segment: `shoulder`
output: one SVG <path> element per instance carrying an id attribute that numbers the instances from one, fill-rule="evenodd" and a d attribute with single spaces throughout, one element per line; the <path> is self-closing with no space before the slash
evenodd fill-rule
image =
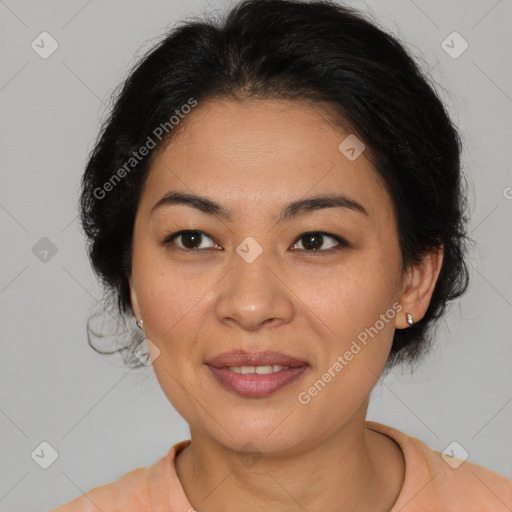
<path id="1" fill-rule="evenodd" d="M 128 512 L 146 510 L 152 510 L 155 505 L 155 500 L 162 500 L 162 497 L 156 496 L 155 487 L 160 490 L 164 487 L 158 484 L 161 479 L 165 478 L 167 455 L 150 467 L 143 467 L 132 470 L 122 476 L 114 482 L 95 487 L 69 502 L 48 512 L 106 512 L 122 510 Z"/>
<path id="2" fill-rule="evenodd" d="M 432 450 L 425 445 L 426 449 L 425 459 L 434 474 L 435 482 L 434 487 L 446 502 L 454 505 L 463 504 L 468 512 L 485 510 L 506 511 L 512 510 L 512 481 L 498 473 L 480 465 Z"/>
<path id="3" fill-rule="evenodd" d="M 444 454 L 432 449 L 422 441 L 406 434 L 394 428 L 367 420 L 367 427 L 390 437 L 399 445 L 404 455 L 406 467 L 404 485 L 392 511 L 419 512 L 435 510 L 447 510 L 458 512 L 508 511 L 512 509 L 512 481 L 500 474 L 482 466 L 453 456 L 453 452 Z"/>
<path id="4" fill-rule="evenodd" d="M 115 483 L 112 483 L 99 486 L 91 489 L 87 492 L 67 503 L 49 511 L 52 512 L 101 512 L 103 507 L 114 507 L 118 497 L 118 491 Z"/>

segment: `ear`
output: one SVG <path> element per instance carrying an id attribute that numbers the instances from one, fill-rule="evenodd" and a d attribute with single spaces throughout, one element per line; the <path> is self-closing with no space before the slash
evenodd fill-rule
<path id="1" fill-rule="evenodd" d="M 133 280 L 131 274 L 129 277 L 130 296 L 131 302 L 131 307 L 134 315 L 137 321 L 141 319 L 141 314 L 138 299 L 138 297 L 135 289 Z"/>
<path id="2" fill-rule="evenodd" d="M 406 320 L 406 313 L 410 313 L 413 316 L 414 322 L 418 322 L 424 315 L 429 305 L 442 265 L 444 250 L 443 245 L 437 249 L 427 254 L 422 261 L 417 264 L 410 267 L 403 281 L 401 296 L 399 301 L 402 306 L 401 314 L 396 317 L 395 327 L 398 329 L 403 329 L 409 326 Z"/>

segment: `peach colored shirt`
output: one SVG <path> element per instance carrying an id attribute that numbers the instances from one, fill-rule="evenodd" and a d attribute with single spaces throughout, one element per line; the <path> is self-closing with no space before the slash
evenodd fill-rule
<path id="1" fill-rule="evenodd" d="M 423 441 L 407 435 L 394 428 L 372 421 L 366 421 L 366 428 L 379 432 L 395 440 L 403 452 L 406 466 L 405 479 L 399 496 L 390 512 L 510 512 L 512 508 L 512 481 L 493 471 L 465 460 L 456 470 L 453 458 L 450 465 L 443 459 L 440 452 L 432 450 Z M 49 512 L 193 512 L 193 508 L 187 498 L 175 470 L 174 459 L 179 452 L 190 444 L 190 439 L 175 444 L 166 455 L 150 467 L 138 468 L 127 473 L 112 483 L 95 487 L 85 494 Z"/>

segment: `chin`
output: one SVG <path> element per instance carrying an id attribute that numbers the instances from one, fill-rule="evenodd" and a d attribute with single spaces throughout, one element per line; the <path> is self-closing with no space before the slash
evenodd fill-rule
<path id="1" fill-rule="evenodd" d="M 231 412 L 224 411 L 221 418 L 225 418 L 221 425 L 215 423 L 208 425 L 213 428 L 207 435 L 226 448 L 236 452 L 249 452 L 254 451 L 261 454 L 280 455 L 291 453 L 305 442 L 304 436 L 311 437 L 305 424 L 290 409 L 285 415 L 281 412 L 288 409 L 280 407 L 280 410 L 260 412 L 252 411 L 248 408 L 244 410 L 239 408 Z"/>

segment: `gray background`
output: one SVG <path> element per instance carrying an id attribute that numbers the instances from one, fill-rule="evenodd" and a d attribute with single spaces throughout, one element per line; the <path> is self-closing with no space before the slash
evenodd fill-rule
<path id="1" fill-rule="evenodd" d="M 150 367 L 135 371 L 124 369 L 121 359 L 98 356 L 85 342 L 85 318 L 96 309 L 102 294 L 89 266 L 77 218 L 76 202 L 79 180 L 105 111 L 104 102 L 140 55 L 163 35 L 174 22 L 188 16 L 226 9 L 229 2 L 179 1 L 30 1 L 0 0 L 1 67 L 0 71 L 1 161 L 0 219 L 2 242 L 0 273 L 1 353 L 0 424 L 2 438 L 1 455 L 0 511 L 46 510 L 69 500 L 92 487 L 112 481 L 133 468 L 153 464 L 176 442 L 188 438 L 188 428 L 162 394 Z M 471 233 L 478 243 L 471 253 L 471 288 L 439 326 L 435 349 L 413 375 L 394 370 L 373 392 L 368 418 L 396 427 L 441 451 L 455 439 L 469 452 L 469 459 L 512 478 L 512 384 L 511 380 L 512 268 L 510 264 L 512 212 L 511 138 L 511 0 L 454 1 L 390 0 L 347 3 L 374 12 L 382 26 L 401 37 L 429 70 L 465 140 L 464 167 L 471 183 Z M 44 440 L 58 451 L 58 459 L 45 471 L 35 463 L 30 454 Z M 60 44 L 56 52 L 44 60 L 30 46 L 42 31 L 48 31 Z M 455 60 L 440 45 L 455 30 L 470 44 L 467 50 Z M 31 250 L 42 237 L 50 239 L 58 251 L 44 262 Z"/>

